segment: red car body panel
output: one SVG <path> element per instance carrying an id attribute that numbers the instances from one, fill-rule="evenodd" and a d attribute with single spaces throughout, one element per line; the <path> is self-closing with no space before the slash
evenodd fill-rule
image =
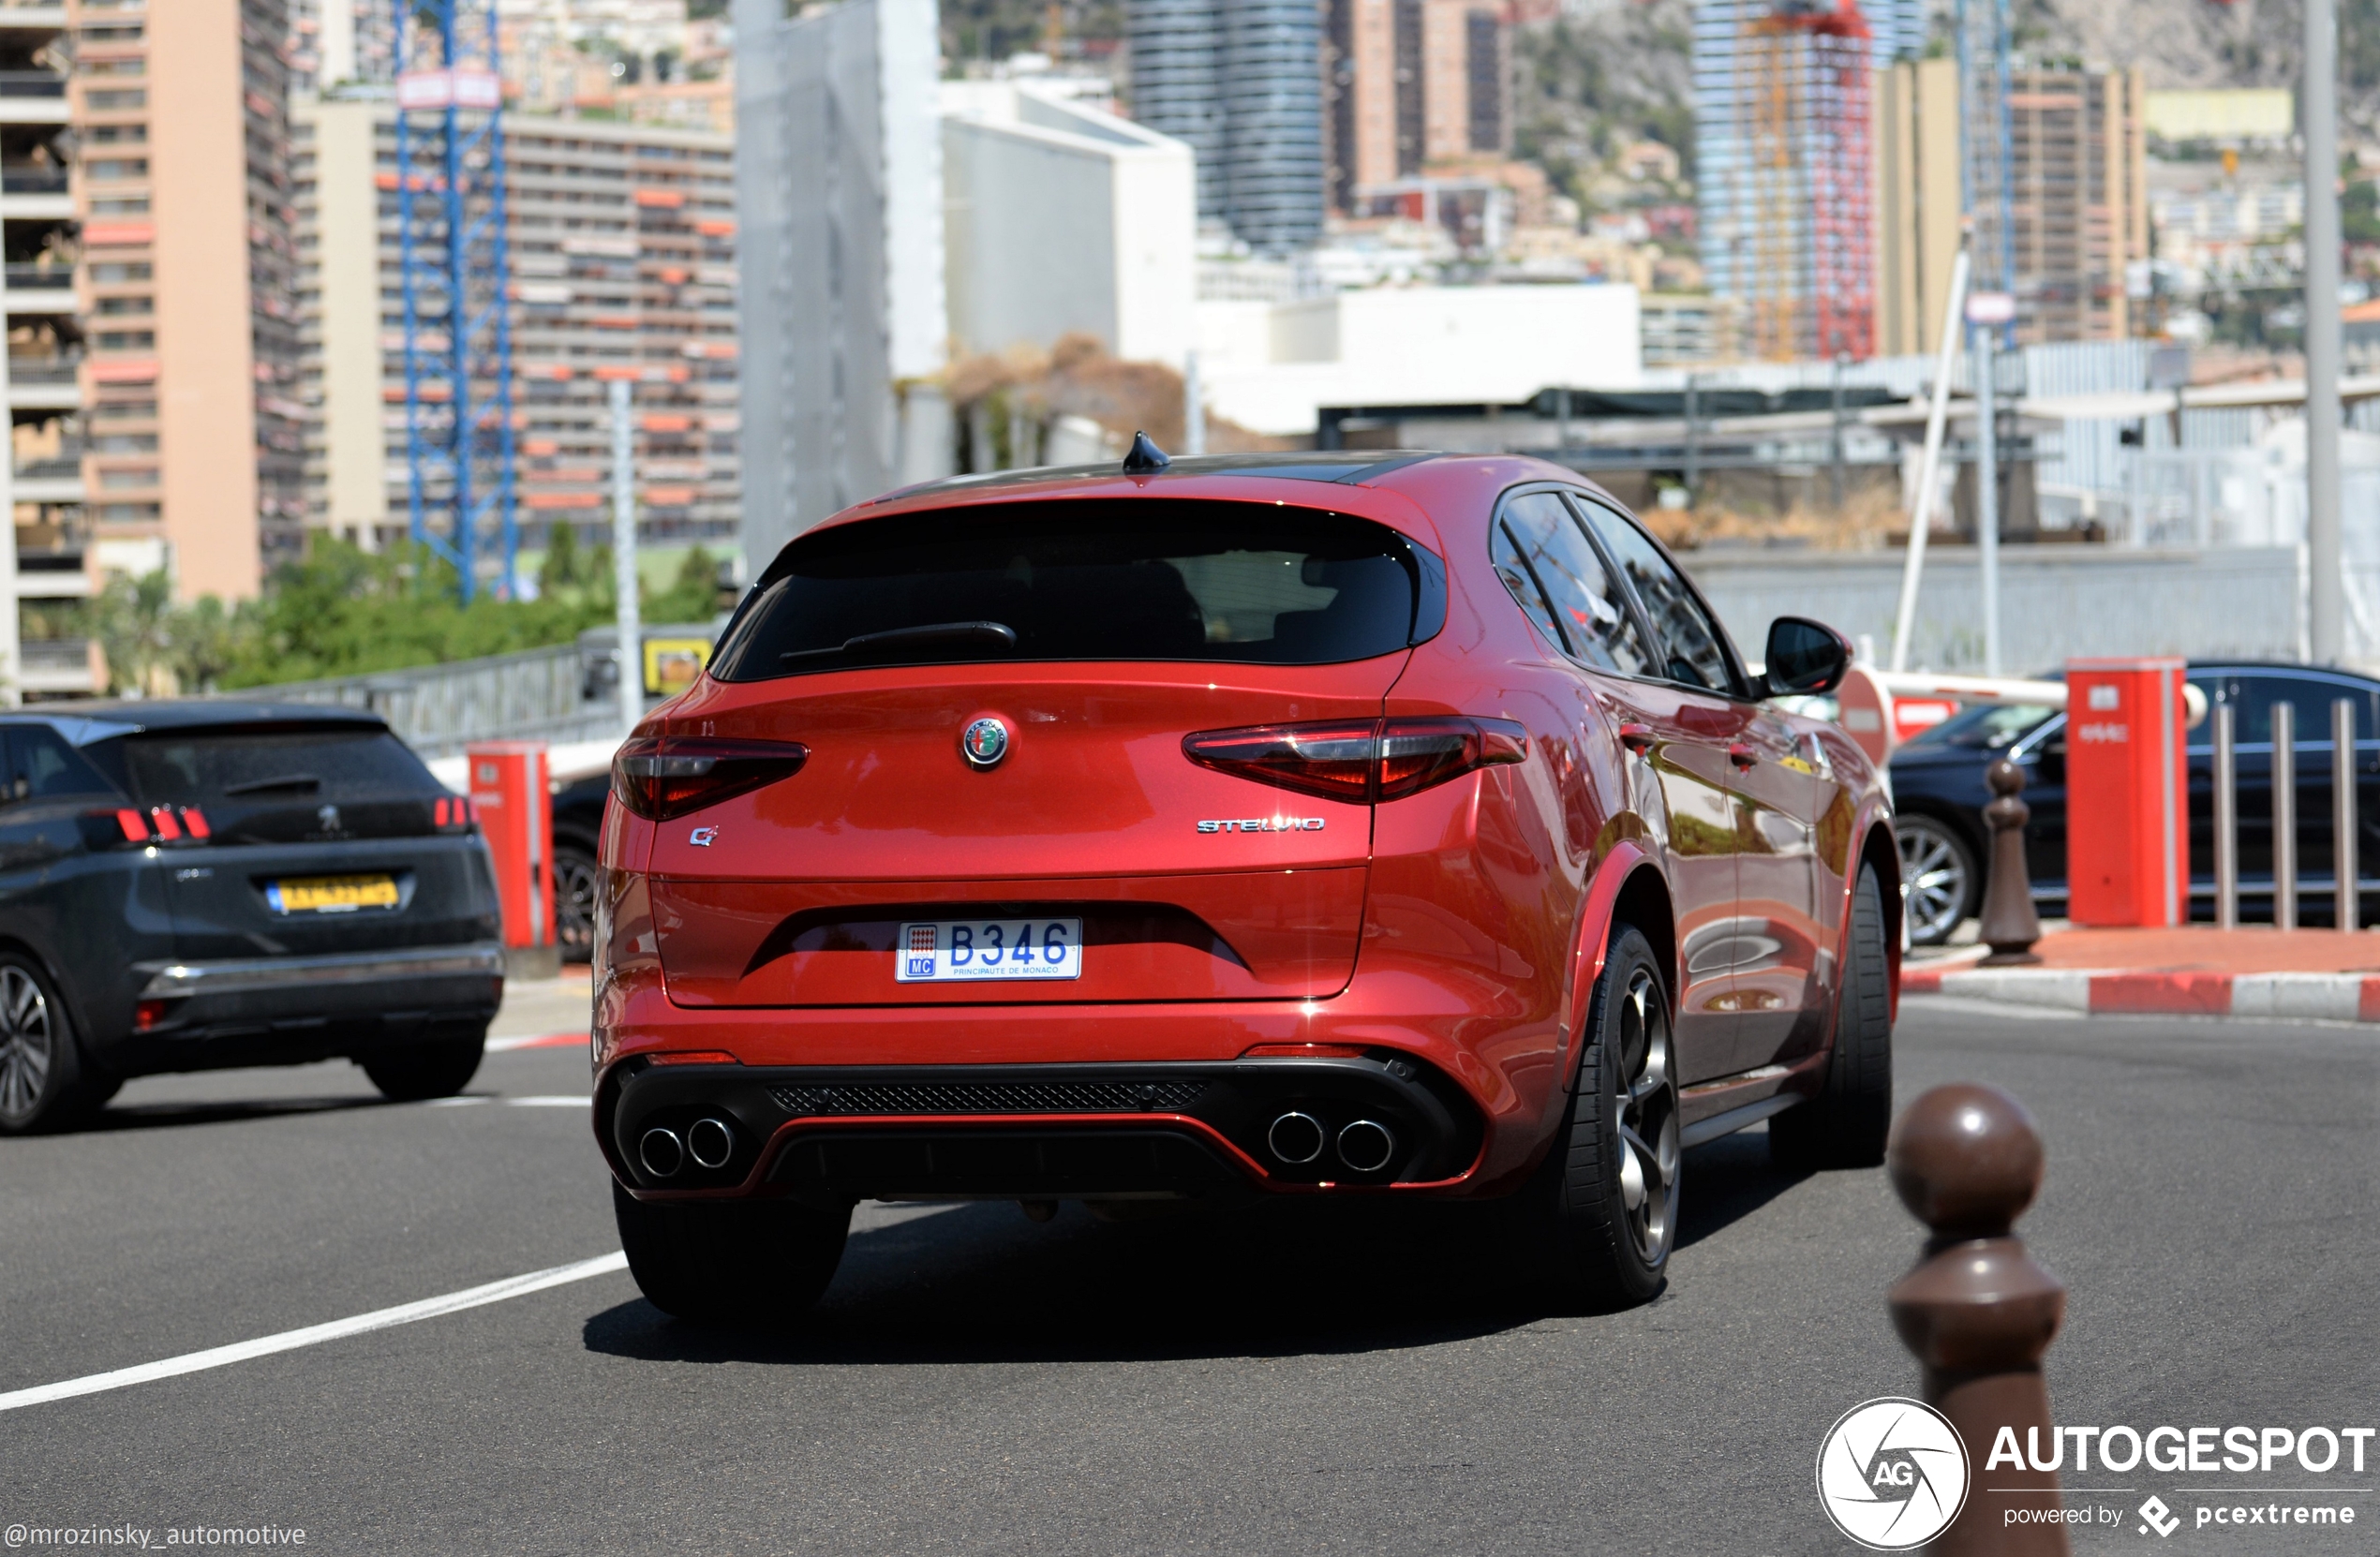
<path id="1" fill-rule="evenodd" d="M 703 809 L 697 817 L 657 824 L 608 808 L 598 933 L 594 1059 L 607 1088 L 658 1055 L 711 1054 L 750 1068 L 1232 1062 L 1259 1046 L 1315 1045 L 1408 1056 L 1451 1080 L 1479 1115 L 1478 1150 L 1460 1171 L 1371 1189 L 1480 1194 L 1508 1188 L 1543 1157 L 1575 1068 L 1585 1003 L 1618 914 L 1645 926 L 1669 962 L 1688 1122 L 1814 1082 L 1827 1051 L 1859 864 L 1872 861 L 1897 907 L 1887 805 L 1874 770 L 1840 732 L 1751 702 L 1583 670 L 1532 628 L 1489 563 L 1489 524 L 1501 496 L 1522 482 L 1557 482 L 1617 507 L 1566 469 L 1524 458 L 1461 456 L 1403 464 L 1353 485 L 1247 475 L 1099 476 L 934 487 L 848 510 L 828 526 L 929 509 L 1149 496 L 1327 509 L 1393 528 L 1445 562 L 1445 625 L 1413 649 L 1330 665 L 991 663 L 833 671 L 733 684 L 707 677 L 647 719 L 644 734 L 801 741 L 812 753 L 798 775 Z M 1296 719 L 1433 716 L 1515 720 L 1528 732 L 1526 757 L 1370 807 L 1294 794 L 1184 760 L 1186 732 Z M 930 905 L 1063 904 L 1085 919 L 1084 975 L 1071 984 L 896 984 L 886 924 Z M 1068 1116 L 1069 1125 L 1161 1124 L 1200 1134 L 1257 1187 L 1310 1192 L 1205 1122 L 1153 1111 Z M 783 1123 L 742 1180 L 700 1193 L 764 1193 L 773 1163 L 798 1139 L 903 1123 L 899 1115 L 840 1116 Z M 1011 759 L 987 773 L 958 761 L 958 732 L 986 713 L 1018 733 Z M 1199 818 L 1319 816 L 1314 830 L 1205 834 Z M 638 1194 L 677 1194 L 639 1182 L 598 1120 L 615 1171 Z M 1646 761 L 1622 749 L 1621 724 L 1649 727 Z M 968 1121 L 995 1129 L 1020 1117 L 986 1113 Z"/>

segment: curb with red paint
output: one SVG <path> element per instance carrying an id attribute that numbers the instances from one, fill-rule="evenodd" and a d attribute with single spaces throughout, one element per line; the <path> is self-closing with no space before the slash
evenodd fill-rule
<path id="1" fill-rule="evenodd" d="M 2082 1013 L 2311 1018 L 2380 1023 L 2380 975 L 2310 972 L 2244 973 L 2069 969 L 1920 968 L 1904 969 L 1900 986 L 1903 994 L 1940 994 Z"/>

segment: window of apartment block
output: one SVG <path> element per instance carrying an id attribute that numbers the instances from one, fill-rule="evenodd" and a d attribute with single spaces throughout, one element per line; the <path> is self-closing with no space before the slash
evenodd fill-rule
<path id="1" fill-rule="evenodd" d="M 110 158 L 88 160 L 84 164 L 87 178 L 96 181 L 117 181 L 145 179 L 149 173 L 149 163 L 145 157 L 136 158 Z"/>
<path id="2" fill-rule="evenodd" d="M 80 132 L 84 142 L 94 145 L 107 145 L 145 143 L 147 140 L 147 126 L 143 123 L 130 123 L 89 126 Z"/>
<path id="3" fill-rule="evenodd" d="M 95 284 L 108 285 L 149 280 L 154 273 L 150 262 L 131 262 L 111 261 L 92 263 L 89 268 L 91 278 Z"/>
<path id="4" fill-rule="evenodd" d="M 112 332 L 103 331 L 97 334 L 97 345 L 100 350 L 141 350 L 154 349 L 156 334 L 152 331 L 132 331 Z"/>
<path id="5" fill-rule="evenodd" d="M 91 111 L 113 111 L 144 109 L 146 105 L 146 95 L 144 90 L 86 90 L 84 101 Z"/>

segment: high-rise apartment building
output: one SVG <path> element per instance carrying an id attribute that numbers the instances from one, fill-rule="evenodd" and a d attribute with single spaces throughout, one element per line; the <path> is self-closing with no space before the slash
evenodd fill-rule
<path id="1" fill-rule="evenodd" d="M 2118 70 L 2033 68 L 2012 73 L 2010 99 L 2012 194 L 2006 222 L 1989 208 L 1978 214 L 1976 243 L 2005 245 L 2017 304 L 2016 334 L 2025 343 L 2120 338 L 2134 332 L 2125 268 L 2149 257 L 2142 85 L 2137 73 Z M 1955 65 L 1947 59 L 1903 63 L 1878 78 L 1875 132 L 1879 352 L 1936 351 L 1960 225 L 1958 96 Z"/>
<path id="2" fill-rule="evenodd" d="M 1778 215 L 1793 220 L 1795 205 L 1779 197 L 1774 167 L 1765 172 L 1756 164 L 1764 152 L 1752 143 L 1759 119 L 1748 107 L 1759 85 L 1760 62 L 1746 57 L 1746 40 L 1763 37 L 1759 24 L 1777 13 L 1810 9 L 1806 0 L 1694 0 L 1692 56 L 1695 116 L 1695 175 L 1699 211 L 1698 234 L 1707 285 L 1717 295 L 1751 298 L 1761 277 L 1763 245 L 1775 243 L 1762 224 Z M 1927 20 L 1925 0 L 1842 0 L 1822 7 L 1856 13 L 1865 23 L 1873 66 L 1879 70 L 1924 51 Z"/>
<path id="3" fill-rule="evenodd" d="M 2012 210 L 2009 227 L 2021 340 L 2030 342 L 2121 338 L 2132 333 L 2125 271 L 2129 262 L 2149 259 L 2143 115 L 2145 88 L 2140 71 L 2099 68 L 2028 68 L 2012 73 L 2010 100 Z M 1990 242 L 1990 231 L 1979 222 L 1979 242 Z"/>
<path id="4" fill-rule="evenodd" d="M 297 341 L 290 285 L 293 252 L 288 168 L 287 6 L 278 0 L 76 0 L 73 125 L 81 155 L 82 287 L 85 306 L 86 513 L 94 541 L 133 571 L 148 560 L 171 572 L 179 597 L 253 595 L 270 560 L 293 556 L 302 542 Z"/>
<path id="5" fill-rule="evenodd" d="M 100 573 L 168 573 L 179 597 L 253 595 L 272 559 L 293 554 L 303 532 L 287 124 L 290 10 L 282 0 L 67 0 L 0 7 L 0 228 L 5 228 L 12 449 L 7 498 L 14 521 L 0 608 L 1 697 L 89 691 L 97 670 L 73 603 Z"/>
<path id="6" fill-rule="evenodd" d="M 506 115 L 518 501 L 525 545 L 539 545 L 553 525 L 609 526 L 609 380 L 634 382 L 640 532 L 651 539 L 722 540 L 736 533 L 741 496 L 734 143 L 725 137 L 641 125 Z M 307 522 L 374 548 L 404 536 L 409 526 L 394 107 L 384 97 L 337 96 L 299 103 L 294 116 L 300 311 L 306 366 L 303 391 L 308 427 L 304 473 Z"/>
<path id="7" fill-rule="evenodd" d="M 69 81 L 75 45 L 66 5 L 0 7 L 0 234 L 5 234 L 7 342 L 4 388 L 12 422 L 12 455 L 0 468 L 0 490 L 13 514 L 6 545 L 0 545 L 0 701 L 88 691 L 93 684 L 90 645 L 81 615 L 87 594 L 81 367 L 83 335 L 75 275 L 80 229 L 72 188 Z"/>
<path id="8" fill-rule="evenodd" d="M 1331 206 L 1344 213 L 1361 210 L 1361 193 L 1439 169 L 1505 157 L 1511 145 L 1510 30 L 1504 6 L 1476 0 L 1323 0 L 1326 31 L 1324 70 L 1328 129 L 1328 185 Z"/>
<path id="9" fill-rule="evenodd" d="M 1190 143 L 1198 161 L 1199 216 L 1222 220 L 1236 236 L 1261 253 L 1284 254 L 1310 246 L 1320 235 L 1325 198 L 1321 21 L 1316 0 L 1129 0 L 1127 19 L 1133 85 L 1133 117 L 1160 133 Z"/>

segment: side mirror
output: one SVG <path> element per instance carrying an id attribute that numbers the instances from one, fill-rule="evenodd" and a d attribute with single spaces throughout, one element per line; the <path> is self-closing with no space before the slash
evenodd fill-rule
<path id="1" fill-rule="evenodd" d="M 1763 695 L 1813 695 L 1832 691 L 1840 684 L 1850 665 L 1853 645 L 1837 630 L 1810 619 L 1787 616 L 1775 619 L 1769 628 L 1764 655 Z"/>

